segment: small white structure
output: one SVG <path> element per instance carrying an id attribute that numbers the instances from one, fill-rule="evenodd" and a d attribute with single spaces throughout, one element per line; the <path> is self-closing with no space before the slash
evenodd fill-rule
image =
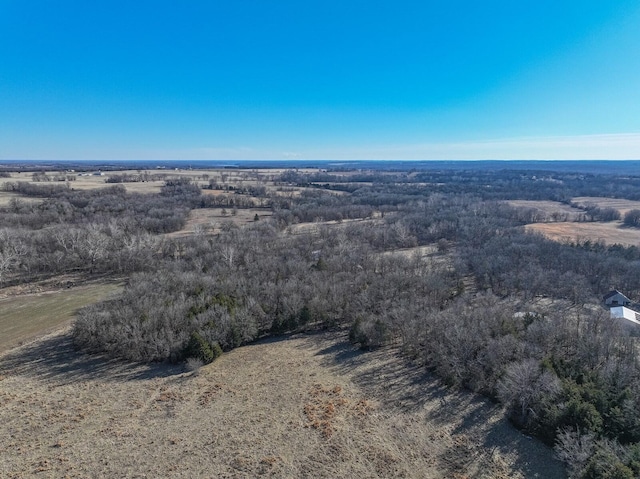
<path id="1" fill-rule="evenodd" d="M 624 306 L 614 307 L 610 308 L 610 315 L 612 319 L 625 319 L 630 321 L 636 324 L 640 325 L 640 314 Z"/>
<path id="2" fill-rule="evenodd" d="M 606 307 L 629 306 L 632 301 L 623 294 L 617 290 L 613 290 L 608 293 L 603 297 L 604 304 Z"/>
<path id="3" fill-rule="evenodd" d="M 634 303 L 626 296 L 617 290 L 612 290 L 603 297 L 603 305 L 609 309 L 611 319 L 623 319 L 640 326 L 640 313 L 636 312 L 640 304 Z"/>

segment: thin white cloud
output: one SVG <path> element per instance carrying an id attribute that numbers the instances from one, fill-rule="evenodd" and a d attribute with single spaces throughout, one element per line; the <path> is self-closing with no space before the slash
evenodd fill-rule
<path id="1" fill-rule="evenodd" d="M 464 159 L 512 159 L 516 160 L 537 159 L 547 160 L 609 159 L 640 159 L 640 133 L 628 133 L 624 134 L 612 134 L 510 138 L 460 142 L 439 142 L 415 144 L 400 144 L 394 145 L 317 150 L 307 152 L 314 158 L 393 159 L 443 159 L 447 160 Z"/>
<path id="2" fill-rule="evenodd" d="M 287 149 L 287 145 L 264 147 L 259 145 L 249 146 L 224 147 L 208 146 L 188 148 L 129 148 L 122 147 L 114 149 L 72 148 L 54 155 L 43 153 L 32 157 L 44 159 L 165 160 L 226 160 L 333 159 L 428 160 L 480 160 L 484 159 L 513 160 L 537 159 L 542 160 L 585 160 L 596 159 L 613 160 L 640 159 L 640 133 L 610 134 L 558 136 L 524 137 L 472 141 L 390 144 L 384 145 L 368 144 L 337 146 Z M 21 155 L 12 155 L 19 159 Z"/>

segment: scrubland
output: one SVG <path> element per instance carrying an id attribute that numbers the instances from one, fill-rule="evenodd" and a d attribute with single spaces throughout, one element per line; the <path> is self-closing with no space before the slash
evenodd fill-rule
<path id="1" fill-rule="evenodd" d="M 106 477 L 256 477 L 562 477 L 561 457 L 572 479 L 625 478 L 640 474 L 640 366 L 636 331 L 611 320 L 598 303 L 611 286 L 640 299 L 640 250 L 621 236 L 593 236 L 600 227 L 636 234 L 636 227 L 619 228 L 622 210 L 639 200 L 640 178 L 517 171 L 419 171 L 223 170 L 115 171 L 99 176 L 16 172 L 2 178 L 0 188 L 8 199 L 0 205 L 0 326 L 5 348 L 72 321 L 72 326 L 7 352 L 0 360 L 1 439 L 3 474 L 9 477 Z M 554 241 L 529 230 L 564 226 L 585 235 Z"/>

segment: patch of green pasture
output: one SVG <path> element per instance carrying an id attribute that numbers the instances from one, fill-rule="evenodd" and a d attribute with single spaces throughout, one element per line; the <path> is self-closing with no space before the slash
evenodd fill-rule
<path id="1" fill-rule="evenodd" d="M 18 296 L 0 300 L 0 351 L 6 350 L 27 339 L 71 320 L 79 309 L 90 304 L 98 302 L 121 290 L 123 285 L 112 283 L 102 283 L 51 292 Z"/>

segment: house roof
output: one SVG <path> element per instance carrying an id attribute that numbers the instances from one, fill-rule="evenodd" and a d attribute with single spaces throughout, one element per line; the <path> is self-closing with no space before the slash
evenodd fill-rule
<path id="1" fill-rule="evenodd" d="M 628 298 L 622 293 L 617 290 L 612 290 L 603 297 L 603 300 L 606 300 L 612 297 L 617 295 L 621 295 L 622 296 L 628 300 Z"/>

